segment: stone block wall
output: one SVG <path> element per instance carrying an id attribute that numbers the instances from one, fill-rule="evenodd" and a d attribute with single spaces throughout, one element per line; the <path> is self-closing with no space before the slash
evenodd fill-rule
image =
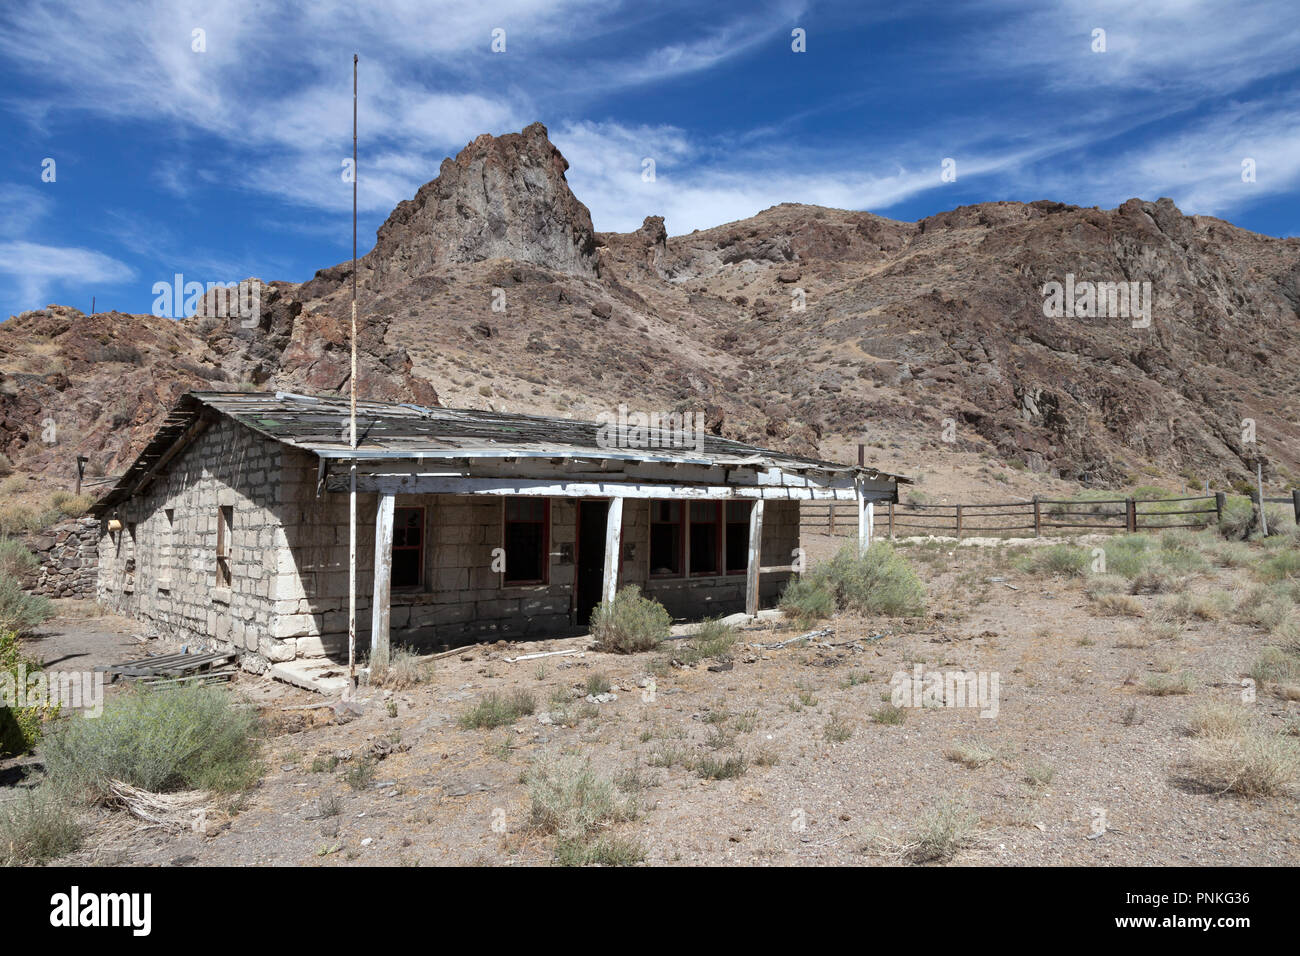
<path id="1" fill-rule="evenodd" d="M 120 507 L 121 530 L 109 533 L 106 520 L 99 526 L 97 596 L 104 604 L 198 648 L 239 650 L 244 668 L 259 672 L 273 663 L 304 657 L 347 655 L 348 624 L 349 506 L 347 494 L 318 494 L 316 457 L 265 438 L 223 419 L 199 436 L 143 493 Z M 392 591 L 390 620 L 393 643 L 429 647 L 479 640 L 527 638 L 571 632 L 577 504 L 573 499 L 551 498 L 547 584 L 506 586 L 493 566 L 493 550 L 502 546 L 504 499 L 486 496 L 400 495 L 396 507 L 424 507 L 424 567 L 420 586 Z M 744 574 L 671 580 L 649 578 L 649 503 L 631 498 L 625 504 L 620 584 L 637 583 L 678 617 L 698 617 L 744 610 Z M 367 653 L 370 641 L 377 494 L 358 494 L 357 533 L 357 644 L 359 658 Z M 765 507 L 763 564 L 787 565 L 798 542 L 798 502 L 769 501 Z M 220 586 L 217 577 L 218 526 L 223 506 L 230 516 L 230 585 Z M 761 603 L 773 604 L 789 575 L 775 572 L 762 578 Z"/>
<path id="2" fill-rule="evenodd" d="M 285 549 L 285 535 L 279 524 L 281 445 L 224 419 L 204 431 L 187 450 L 176 457 L 143 493 L 120 507 L 121 530 L 109 532 L 106 517 L 100 525 L 97 597 L 102 604 L 148 623 L 159 633 L 182 640 L 195 648 L 239 650 L 244 668 L 260 673 L 271 662 L 293 659 L 298 648 L 273 636 L 273 588 L 279 556 Z M 220 585 L 217 572 L 218 526 L 221 508 L 228 508 L 230 586 Z"/>
<path id="3" fill-rule="evenodd" d="M 64 520 L 41 532 L 23 535 L 21 539 L 39 561 L 38 567 L 22 576 L 21 587 L 31 593 L 52 598 L 94 598 L 96 593 L 99 522 L 94 518 L 83 517 Z"/>

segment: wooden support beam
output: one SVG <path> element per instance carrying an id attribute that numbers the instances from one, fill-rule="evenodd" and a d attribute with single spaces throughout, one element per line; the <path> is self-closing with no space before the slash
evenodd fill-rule
<path id="1" fill-rule="evenodd" d="M 379 497 L 376 521 L 374 575 L 370 662 L 370 668 L 387 667 L 390 657 L 391 578 L 395 495 L 383 494 Z"/>
<path id="2" fill-rule="evenodd" d="M 888 500 L 893 491 L 875 490 L 856 492 L 853 488 L 817 487 L 700 485 L 581 481 L 546 479 L 466 477 L 428 475 L 373 475 L 359 474 L 357 491 L 399 494 L 472 494 L 512 496 L 574 497 L 703 500 L 749 500 L 764 499 L 787 500 L 854 500 L 863 496 L 870 500 Z M 347 491 L 348 487 L 345 477 L 330 475 L 325 484 L 330 491 Z"/>
<path id="3" fill-rule="evenodd" d="M 749 524 L 749 541 L 746 586 L 746 613 L 752 617 L 757 616 L 759 603 L 759 592 L 762 526 L 764 501 L 760 499 L 753 503 L 750 513 Z"/>
<path id="4" fill-rule="evenodd" d="M 605 557 L 602 588 L 602 601 L 612 602 L 616 594 L 621 563 L 620 542 L 624 499 L 620 497 L 613 497 L 608 508 L 605 547 Z"/>

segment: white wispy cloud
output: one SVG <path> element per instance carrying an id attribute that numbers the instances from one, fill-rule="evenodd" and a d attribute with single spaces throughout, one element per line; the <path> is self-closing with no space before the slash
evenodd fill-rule
<path id="1" fill-rule="evenodd" d="M 134 272 L 123 263 L 111 257 L 89 249 L 54 246 L 20 240 L 0 243 L 0 274 L 8 277 L 20 301 L 29 303 L 48 302 L 48 294 L 57 286 L 68 283 L 84 286 L 96 283 L 114 284 L 129 280 Z"/>

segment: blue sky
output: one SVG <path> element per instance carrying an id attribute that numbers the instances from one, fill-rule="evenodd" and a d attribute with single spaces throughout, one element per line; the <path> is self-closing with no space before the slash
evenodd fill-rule
<path id="1" fill-rule="evenodd" d="M 436 175 L 439 163 L 481 132 L 505 133 L 541 119 L 570 162 L 569 181 L 600 230 L 633 230 L 646 215 L 663 215 L 673 236 L 748 216 L 784 200 L 859 209 L 910 220 L 970 202 L 1048 199 L 1110 208 L 1130 197 L 1172 197 L 1184 212 L 1216 215 L 1270 236 L 1300 233 L 1300 2 L 1263 0 L 1215 3 L 1180 0 L 969 0 L 955 3 L 623 2 L 616 0 L 313 3 L 74 0 L 8 3 L 0 13 L 0 316 L 58 303 L 148 313 L 154 282 L 305 278 L 350 256 L 350 189 L 340 163 L 351 154 L 351 55 L 361 55 L 360 254 L 394 205 Z M 1255 182 L 1242 182 L 1242 160 L 1255 160 Z M 791 50 L 795 29 L 806 31 L 806 53 Z M 492 32 L 505 30 L 505 52 L 492 52 Z M 641 177 L 646 157 L 656 160 L 653 183 Z M 955 159 L 955 182 L 940 175 L 946 158 Z M 42 181 L 44 160 L 54 159 L 54 182 Z"/>

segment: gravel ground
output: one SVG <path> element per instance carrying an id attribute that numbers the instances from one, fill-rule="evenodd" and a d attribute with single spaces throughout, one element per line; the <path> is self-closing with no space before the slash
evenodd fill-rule
<path id="1" fill-rule="evenodd" d="M 1300 859 L 1296 795 L 1251 799 L 1206 791 L 1181 766 L 1195 745 L 1187 729 L 1190 712 L 1205 703 L 1241 704 L 1241 677 L 1265 642 L 1261 632 L 1226 621 L 1191 621 L 1174 637 L 1159 638 L 1150 623 L 1160 595 L 1138 596 L 1147 617 L 1097 617 L 1078 582 L 1025 575 L 1002 550 L 931 544 L 905 548 L 930 590 L 931 616 L 909 621 L 840 616 L 823 639 L 776 649 L 757 648 L 801 633 L 790 626 L 746 630 L 725 671 L 712 659 L 687 668 L 663 664 L 664 653 L 617 656 L 589 651 L 514 664 L 504 658 L 542 650 L 583 649 L 586 639 L 473 648 L 434 663 L 429 682 L 395 692 L 363 688 L 364 714 L 340 724 L 330 708 L 298 709 L 322 698 L 265 679 L 241 677 L 235 688 L 262 708 L 271 727 L 265 778 L 231 817 L 202 835 L 137 829 L 117 813 L 100 812 L 89 843 L 66 862 L 145 865 L 547 864 L 555 841 L 532 830 L 524 772 L 542 756 L 573 750 L 636 793 L 640 815 L 609 831 L 640 843 L 647 864 L 887 865 L 901 863 L 927 813 L 947 805 L 978 815 L 973 834 L 951 862 L 957 865 L 1295 865 Z M 900 724 L 873 720 L 889 698 L 891 675 L 917 666 L 999 674 L 998 716 L 984 719 L 974 708 L 908 707 Z M 552 699 L 567 698 L 568 725 L 530 716 L 497 730 L 461 730 L 457 718 L 485 693 L 517 689 L 533 693 L 539 713 L 559 709 Z M 1300 711 L 1300 705 L 1261 691 L 1248 713 L 1255 726 L 1280 732 Z M 745 756 L 745 772 L 731 779 L 703 779 L 687 765 L 704 755 Z M 1140 692 L 1147 677 L 1184 671 L 1196 678 L 1189 695 L 1150 696 Z M 1194 577 L 1193 593 L 1239 592 L 1248 572 L 1217 569 Z M 944 757 L 950 747 L 972 743 L 988 748 L 990 760 L 973 770 Z M 376 747 L 382 753 L 368 787 L 352 790 L 346 775 Z M 616 700 L 587 704 L 584 684 L 598 672 L 614 683 Z M 684 762 L 652 767 L 655 756 L 676 749 Z M 344 757 L 333 771 L 312 772 L 313 761 Z M 810 542 L 814 559 L 838 542 Z M 654 675 L 654 694 L 637 685 Z"/>

